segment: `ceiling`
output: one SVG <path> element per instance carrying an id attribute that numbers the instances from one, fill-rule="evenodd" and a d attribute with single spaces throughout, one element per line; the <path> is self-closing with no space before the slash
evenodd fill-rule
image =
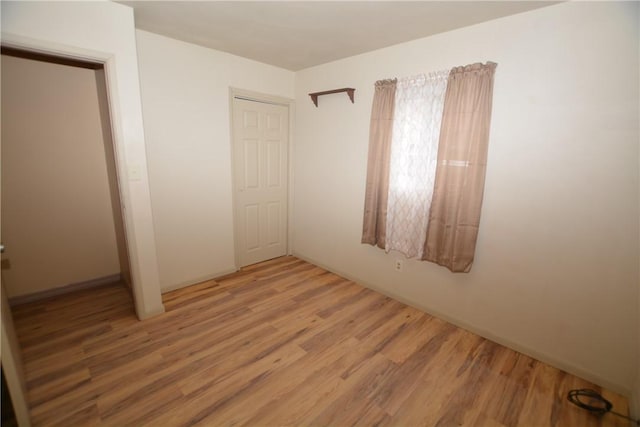
<path id="1" fill-rule="evenodd" d="M 134 8 L 135 18 L 137 28 L 295 71 L 373 50 L 494 19 L 550 5 L 558 2 L 540 1 L 479 1 L 243 1 L 117 1 Z"/>

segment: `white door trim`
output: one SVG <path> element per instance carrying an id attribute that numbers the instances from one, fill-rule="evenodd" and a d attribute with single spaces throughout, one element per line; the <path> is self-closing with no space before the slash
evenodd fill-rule
<path id="1" fill-rule="evenodd" d="M 133 195 L 127 178 L 129 166 L 126 159 L 126 146 L 122 127 L 121 100 L 117 87 L 116 57 L 111 53 L 101 52 L 58 43 L 43 39 L 35 39 L 4 31 L 2 31 L 2 46 L 85 61 L 103 63 L 104 67 L 117 175 L 127 247 L 129 251 L 133 297 L 137 316 L 142 319 L 164 312 L 159 284 L 157 280 L 158 275 L 154 236 L 149 231 L 149 227 L 153 228 L 151 214 L 146 218 L 138 218 L 133 211 L 134 201 L 136 207 L 144 212 L 151 212 L 150 197 L 148 185 L 135 186 Z M 22 427 L 30 425 L 27 399 L 23 384 L 25 380 L 21 368 L 20 351 L 17 340 L 10 339 L 15 333 L 8 303 L 2 313 L 4 319 L 0 320 L 0 336 L 1 357 L 7 383 L 16 411 L 18 424 Z M 149 248 L 154 248 L 143 255 L 144 260 L 139 259 L 140 251 Z M 136 233 L 135 226 L 142 224 L 143 233 Z M 155 279 L 142 283 L 143 277 Z M 6 298 L 3 291 L 2 299 Z"/>
<path id="2" fill-rule="evenodd" d="M 139 319 L 147 318 L 164 312 L 159 283 L 142 283 L 142 275 L 158 278 L 155 248 L 155 240 L 153 235 L 136 233 L 136 225 L 140 224 L 153 226 L 151 218 L 138 218 L 133 210 L 134 205 L 143 211 L 151 212 L 149 185 L 139 185 L 132 188 L 133 183 L 129 182 L 129 167 L 141 168 L 142 164 L 128 165 L 126 156 L 127 148 L 123 132 L 123 120 L 120 107 L 121 101 L 117 86 L 116 57 L 110 53 L 90 50 L 39 39 L 35 39 L 10 33 L 2 32 L 2 46 L 84 61 L 102 63 L 104 68 L 113 142 L 117 178 L 121 204 L 124 228 L 131 272 L 131 286 L 136 312 Z M 152 253 L 147 250 L 141 255 L 142 248 L 153 248 Z M 155 271 L 150 270 L 150 265 L 155 265 Z M 146 264 L 140 257 L 146 258 Z"/>
<path id="3" fill-rule="evenodd" d="M 31 425 L 26 383 L 24 375 L 24 367 L 18 341 L 15 330 L 9 304 L 4 285 L 0 282 L 1 313 L 0 320 L 0 357 L 6 381 L 18 426 L 23 427 L 27 427 Z"/>
<path id="4" fill-rule="evenodd" d="M 230 139 L 232 190 L 233 217 L 234 229 L 234 260 L 236 271 L 239 265 L 238 254 L 239 241 L 238 243 L 236 195 L 234 190 L 236 187 L 235 172 L 234 143 L 234 129 L 233 122 L 234 118 L 233 113 L 234 109 L 233 104 L 235 98 L 258 102 L 280 105 L 288 107 L 289 128 L 288 151 L 287 209 L 287 255 L 292 255 L 292 249 L 291 219 L 293 215 L 293 156 L 295 120 L 295 102 L 293 99 L 237 88 L 229 87 L 229 117 Z"/>

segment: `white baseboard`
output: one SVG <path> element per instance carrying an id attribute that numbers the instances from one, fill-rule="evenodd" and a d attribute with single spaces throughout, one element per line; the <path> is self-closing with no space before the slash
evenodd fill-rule
<path id="1" fill-rule="evenodd" d="M 503 337 L 498 336 L 491 332 L 467 323 L 458 319 L 453 318 L 446 314 L 427 306 L 405 298 L 386 289 L 382 289 L 377 286 L 360 279 L 346 272 L 335 269 L 320 262 L 301 254 L 293 252 L 293 256 L 306 261 L 359 284 L 431 315 L 489 340 L 526 355 L 547 364 L 628 397 L 630 406 L 639 403 L 634 401 L 634 397 L 629 389 L 619 384 L 614 383 L 591 372 L 575 366 L 568 362 L 514 342 Z"/>
<path id="2" fill-rule="evenodd" d="M 137 316 L 140 321 L 160 315 L 166 312 L 165 311 L 164 305 L 163 305 L 158 309 L 150 312 L 140 313 L 136 311 Z"/>
<path id="3" fill-rule="evenodd" d="M 62 295 L 86 289 L 117 283 L 122 281 L 122 274 L 116 274 L 94 279 L 45 290 L 29 294 L 21 295 L 9 298 L 9 303 L 11 307 L 19 305 L 51 298 Z"/>
<path id="4" fill-rule="evenodd" d="M 197 284 L 218 278 L 238 271 L 238 270 L 235 266 L 230 268 L 211 274 L 195 279 L 180 283 L 168 286 L 161 289 L 161 293 L 166 293 Z"/>

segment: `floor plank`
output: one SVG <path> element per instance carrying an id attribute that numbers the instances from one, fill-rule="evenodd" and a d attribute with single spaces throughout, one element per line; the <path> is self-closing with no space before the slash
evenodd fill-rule
<path id="1" fill-rule="evenodd" d="M 164 294 L 166 314 L 137 322 L 128 290 L 121 285 L 110 285 L 19 306 L 14 309 L 15 324 L 23 351 L 33 425 L 89 426 L 276 425 L 340 426 L 345 425 L 420 426 L 478 425 L 488 426 L 625 426 L 625 422 L 610 414 L 598 418 L 568 403 L 565 395 L 572 388 L 592 388 L 602 392 L 620 413 L 628 413 L 626 398 L 492 342 L 294 257 L 283 257 L 244 268 L 239 272 Z"/>

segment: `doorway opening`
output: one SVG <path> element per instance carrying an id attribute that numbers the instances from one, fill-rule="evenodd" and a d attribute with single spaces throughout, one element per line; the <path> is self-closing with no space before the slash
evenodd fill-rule
<path id="1" fill-rule="evenodd" d="M 92 286 L 121 281 L 131 286 L 129 262 L 111 128 L 105 72 L 102 64 L 2 47 L 2 224 L 2 237 L 6 250 L 2 257 L 2 278 L 12 303 L 22 303 Z"/>

